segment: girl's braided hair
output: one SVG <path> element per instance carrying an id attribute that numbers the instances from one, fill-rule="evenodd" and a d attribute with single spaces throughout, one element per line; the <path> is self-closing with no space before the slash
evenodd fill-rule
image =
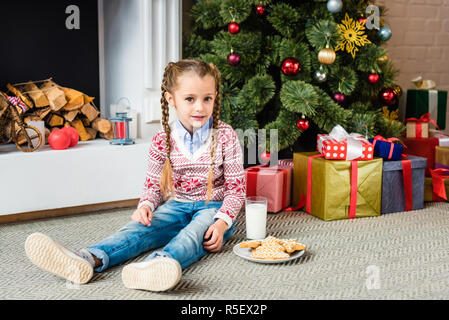
<path id="1" fill-rule="evenodd" d="M 215 134 L 217 130 L 218 126 L 221 102 L 220 90 L 221 84 L 221 75 L 217 67 L 212 63 L 208 64 L 200 60 L 194 59 L 184 59 L 175 63 L 171 62 L 166 66 L 163 77 L 161 88 L 162 95 L 161 99 L 162 119 L 162 125 L 166 135 L 167 155 L 162 171 L 160 179 L 160 189 L 165 198 L 169 197 L 174 191 L 172 176 L 172 167 L 170 161 L 170 154 L 171 150 L 170 139 L 171 129 L 169 123 L 169 106 L 165 96 L 165 92 L 173 93 L 176 86 L 176 82 L 179 76 L 186 72 L 191 71 L 195 72 L 198 76 L 202 78 L 206 75 L 211 75 L 215 80 L 216 97 L 214 103 L 213 111 L 212 115 L 213 119 L 212 132 L 212 141 L 210 153 L 211 159 L 209 170 L 207 186 L 207 202 L 209 202 L 212 192 L 213 174 L 213 170 L 216 142 Z"/>

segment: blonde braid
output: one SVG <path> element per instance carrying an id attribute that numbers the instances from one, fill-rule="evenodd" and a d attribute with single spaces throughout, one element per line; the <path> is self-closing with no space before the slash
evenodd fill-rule
<path id="1" fill-rule="evenodd" d="M 220 113 L 221 99 L 220 93 L 221 81 L 221 77 L 220 73 L 218 69 L 214 64 L 210 63 L 209 66 L 211 67 L 213 75 L 215 79 L 216 89 L 216 97 L 214 103 L 213 113 L 212 115 L 213 119 L 212 132 L 212 141 L 210 154 L 211 160 L 211 164 L 209 170 L 208 180 L 207 187 L 207 204 L 209 201 L 212 193 L 213 175 L 213 166 L 215 162 L 214 160 L 215 156 L 216 142 L 216 137 L 215 135 L 217 131 L 218 127 Z"/>
<path id="2" fill-rule="evenodd" d="M 172 178 L 172 168 L 170 160 L 171 147 L 170 143 L 171 129 L 169 123 L 169 108 L 167 100 L 166 101 L 165 96 L 167 81 L 167 75 L 172 64 L 170 62 L 165 69 L 164 75 L 161 87 L 162 96 L 161 99 L 162 121 L 162 125 L 166 136 L 166 144 L 167 148 L 166 153 L 167 153 L 167 157 L 163 166 L 160 178 L 160 188 L 164 198 L 168 198 L 174 191 L 173 183 Z"/>

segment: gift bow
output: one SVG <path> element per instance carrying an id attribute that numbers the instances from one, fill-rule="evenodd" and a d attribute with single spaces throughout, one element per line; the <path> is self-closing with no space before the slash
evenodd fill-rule
<path id="1" fill-rule="evenodd" d="M 435 194 L 439 197 L 444 199 L 447 200 L 447 195 L 446 193 L 444 180 L 449 178 L 449 169 L 446 169 L 441 168 L 432 170 L 430 170 L 432 178 L 433 192 Z"/>
<path id="2" fill-rule="evenodd" d="M 435 120 L 431 119 L 430 116 L 431 115 L 430 112 L 428 112 L 424 114 L 418 119 L 416 118 L 407 118 L 406 121 L 407 122 L 427 123 L 432 123 L 436 126 L 435 127 L 439 129 L 439 128 Z"/>
<path id="3" fill-rule="evenodd" d="M 390 150 L 389 154 L 388 159 L 391 159 L 393 154 L 394 146 L 394 141 L 401 141 L 397 138 L 394 138 L 394 137 L 386 139 L 382 136 L 380 135 L 376 135 L 373 139 L 373 149 L 375 146 L 377 141 L 382 141 L 386 142 L 391 143 Z"/>
<path id="4" fill-rule="evenodd" d="M 363 144 L 360 142 L 366 140 L 361 134 L 355 133 L 348 134 L 344 128 L 340 125 L 336 125 L 329 134 L 329 137 L 341 141 L 346 141 L 347 145 L 347 155 L 346 160 L 353 160 L 359 158 L 363 155 Z"/>

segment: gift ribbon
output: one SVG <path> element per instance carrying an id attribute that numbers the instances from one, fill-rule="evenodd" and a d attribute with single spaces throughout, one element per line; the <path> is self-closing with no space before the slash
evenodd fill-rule
<path id="1" fill-rule="evenodd" d="M 431 119 L 431 115 L 430 112 L 428 112 L 424 114 L 418 119 L 416 118 L 408 118 L 407 117 L 406 122 L 412 122 L 416 123 L 415 128 L 415 134 L 416 138 L 422 138 L 422 124 L 425 123 L 431 123 L 435 125 L 435 127 L 439 129 L 439 128 L 435 120 Z"/>
<path id="2" fill-rule="evenodd" d="M 375 146 L 377 141 L 382 141 L 387 142 L 391 144 L 388 159 L 391 159 L 393 154 L 394 148 L 394 141 L 401 141 L 397 138 L 393 138 L 386 139 L 382 136 L 380 135 L 378 135 L 374 137 L 373 142 L 373 149 Z"/>
<path id="3" fill-rule="evenodd" d="M 308 157 L 307 187 L 306 196 L 305 198 L 303 194 L 301 194 L 299 204 L 296 206 L 287 208 L 283 211 L 296 211 L 305 206 L 306 212 L 311 215 L 311 201 L 312 169 L 312 162 L 314 158 L 324 157 L 322 154 L 312 156 Z M 356 217 L 357 200 L 358 174 L 358 162 L 355 160 L 351 160 L 351 183 L 350 204 L 348 218 L 352 219 Z"/>
<path id="4" fill-rule="evenodd" d="M 405 211 L 408 211 L 413 210 L 413 203 L 412 182 L 411 160 L 401 160 L 403 169 L 403 177 L 404 187 L 405 201 L 406 205 L 405 206 Z"/>
<path id="5" fill-rule="evenodd" d="M 268 164 L 248 168 L 247 171 L 247 191 L 246 196 L 257 196 L 257 181 L 258 175 L 261 170 L 269 170 L 273 172 L 281 172 L 283 176 L 282 204 L 282 208 L 285 208 L 287 205 L 287 188 L 288 170 L 286 169 L 274 168 L 270 168 Z"/>
<path id="6" fill-rule="evenodd" d="M 449 178 L 449 169 L 443 169 L 442 168 L 438 169 L 430 170 L 432 178 L 433 192 L 433 193 L 439 197 L 444 199 L 447 200 L 447 195 L 446 193 L 444 180 Z"/>
<path id="7" fill-rule="evenodd" d="M 8 96 L 7 99 L 13 106 L 20 107 L 24 113 L 25 112 L 26 112 L 28 108 L 27 107 L 19 98 L 15 97 Z"/>

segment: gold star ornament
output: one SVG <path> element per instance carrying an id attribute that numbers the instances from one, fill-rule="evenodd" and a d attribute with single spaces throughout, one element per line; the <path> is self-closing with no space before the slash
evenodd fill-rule
<path id="1" fill-rule="evenodd" d="M 355 55 L 358 50 L 358 47 L 363 46 L 372 42 L 367 39 L 367 35 L 365 33 L 365 28 L 364 24 L 357 21 L 349 17 L 346 12 L 345 18 L 338 26 L 340 33 L 340 42 L 335 51 L 341 50 L 343 51 L 345 50 L 352 55 L 355 59 Z"/>

